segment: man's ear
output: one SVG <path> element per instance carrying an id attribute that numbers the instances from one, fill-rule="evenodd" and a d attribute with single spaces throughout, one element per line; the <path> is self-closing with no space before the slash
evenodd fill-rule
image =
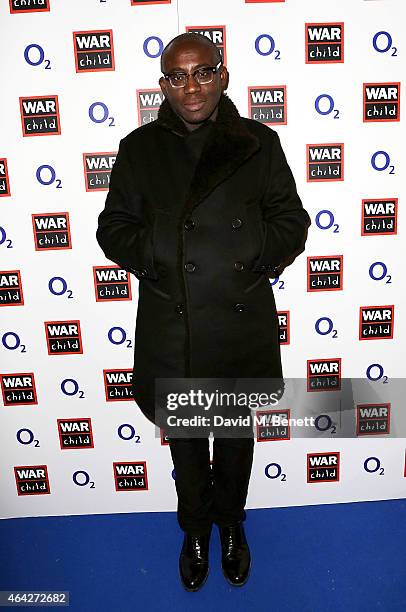
<path id="1" fill-rule="evenodd" d="M 226 67 L 226 66 L 223 65 L 220 70 L 220 77 L 223 91 L 227 90 L 229 82 L 229 73 Z"/>
<path id="2" fill-rule="evenodd" d="M 164 77 L 160 77 L 159 82 L 159 84 L 164 95 L 166 96 L 167 89 L 167 85 L 166 80 Z"/>

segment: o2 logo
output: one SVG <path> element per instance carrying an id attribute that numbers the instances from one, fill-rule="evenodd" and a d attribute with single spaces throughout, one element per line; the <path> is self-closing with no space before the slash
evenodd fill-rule
<path id="1" fill-rule="evenodd" d="M 273 54 L 273 59 L 277 61 L 281 59 L 281 54 L 279 49 L 276 49 L 276 44 L 274 39 L 271 35 L 267 34 L 260 34 L 255 40 L 254 46 L 257 53 L 262 56 L 265 57 L 269 56 Z"/>
<path id="2" fill-rule="evenodd" d="M 326 414 L 320 414 L 315 419 L 315 428 L 320 432 L 324 432 L 328 431 L 333 435 L 337 433 L 337 428 L 336 424 L 332 422 L 332 420 L 330 416 Z"/>
<path id="3" fill-rule="evenodd" d="M 371 165 L 373 169 L 379 172 L 386 171 L 389 167 L 389 172 L 387 173 L 394 175 L 395 173 L 395 166 L 391 164 L 391 160 L 389 154 L 382 150 L 381 151 L 377 151 L 372 155 L 371 160 Z"/>
<path id="4" fill-rule="evenodd" d="M 339 109 L 335 108 L 335 103 L 333 97 L 328 94 L 320 94 L 315 100 L 314 106 L 317 113 L 323 116 L 331 115 L 333 112 L 332 119 L 340 119 L 340 113 Z"/>
<path id="5" fill-rule="evenodd" d="M 366 458 L 363 465 L 365 471 L 370 474 L 374 473 L 378 473 L 379 477 L 380 476 L 384 475 L 385 471 L 383 466 L 381 466 L 381 461 L 376 457 L 372 456 L 367 458 Z"/>
<path id="6" fill-rule="evenodd" d="M 368 379 L 373 382 L 381 381 L 384 385 L 388 383 L 388 377 L 385 373 L 382 365 L 377 363 L 369 365 L 366 370 L 366 375 Z"/>
<path id="7" fill-rule="evenodd" d="M 11 239 L 7 238 L 7 234 L 6 230 L 2 227 L 0 225 L 0 246 L 4 245 L 6 249 L 14 248 L 13 243 Z"/>
<path id="8" fill-rule="evenodd" d="M 95 488 L 95 484 L 93 480 L 92 482 L 89 475 L 86 471 L 82 470 L 78 470 L 73 473 L 72 478 L 73 482 L 78 486 L 89 486 L 89 488 Z"/>
<path id="9" fill-rule="evenodd" d="M 23 428 L 18 430 L 16 434 L 16 438 L 19 443 L 23 445 L 28 445 L 33 444 L 35 448 L 36 447 L 40 447 L 40 443 L 38 439 L 35 438 L 33 433 L 30 429 L 26 428 Z"/>
<path id="10" fill-rule="evenodd" d="M 116 127 L 114 116 L 111 116 L 108 106 L 102 102 L 94 102 L 89 106 L 88 114 L 90 119 L 93 123 L 100 124 L 104 123 L 108 120 L 108 127 Z"/>
<path id="11" fill-rule="evenodd" d="M 78 399 L 84 399 L 85 395 L 84 391 L 80 388 L 78 382 L 74 379 L 67 378 L 69 379 L 64 379 L 61 383 L 60 387 L 63 394 L 69 397 L 76 397 L 76 395 Z"/>
<path id="12" fill-rule="evenodd" d="M 4 333 L 1 338 L 1 343 L 3 347 L 8 350 L 15 350 L 20 349 L 20 352 L 25 353 L 27 352 L 26 345 L 21 343 L 21 339 L 17 333 L 10 331 Z"/>
<path id="13" fill-rule="evenodd" d="M 153 59 L 159 57 L 162 53 L 164 46 L 162 39 L 156 36 L 150 36 L 144 40 L 143 46 L 143 50 L 146 56 Z M 151 50 L 152 47 L 152 52 Z"/>
<path id="14" fill-rule="evenodd" d="M 329 230 L 332 228 L 333 233 L 340 233 L 340 228 L 339 224 L 335 222 L 335 218 L 333 213 L 329 210 L 325 209 L 318 212 L 315 218 L 315 221 L 318 228 L 322 230 Z"/>
<path id="15" fill-rule="evenodd" d="M 280 479 L 280 481 L 285 482 L 287 479 L 286 473 L 283 473 L 282 469 L 280 465 L 274 462 L 266 465 L 264 469 L 265 476 L 269 479 L 273 480 L 276 479 Z"/>
<path id="16" fill-rule="evenodd" d="M 127 348 L 133 348 L 133 341 L 127 337 L 126 331 L 122 328 L 118 326 L 113 326 L 115 327 L 110 328 L 107 335 L 110 342 L 116 346 L 123 345 Z"/>
<path id="17" fill-rule="evenodd" d="M 128 423 L 124 423 L 119 426 L 117 432 L 119 438 L 125 441 L 133 440 L 135 444 L 141 443 L 140 435 L 136 434 L 136 430 L 132 425 Z"/>
<path id="18" fill-rule="evenodd" d="M 62 277 L 52 277 L 48 283 L 48 288 L 51 294 L 56 296 L 60 296 L 65 295 L 68 299 L 72 299 L 74 297 L 71 289 L 69 289 L 66 280 Z"/>
<path id="19" fill-rule="evenodd" d="M 385 279 L 386 284 L 392 284 L 392 276 L 388 272 L 387 266 L 384 262 L 376 261 L 370 265 L 369 270 L 369 275 L 371 279 L 377 281 L 381 281 Z"/>
<path id="20" fill-rule="evenodd" d="M 379 53 L 387 53 L 392 50 L 391 56 L 397 57 L 397 47 L 393 46 L 393 42 L 392 37 L 389 32 L 385 31 L 380 31 L 375 33 L 372 39 L 372 45 L 375 51 Z"/>
<path id="21" fill-rule="evenodd" d="M 24 48 L 24 58 L 27 63 L 31 66 L 36 67 L 44 64 L 44 69 L 51 69 L 51 65 L 50 60 L 45 58 L 45 53 L 43 48 L 37 44 L 33 43 Z"/>
<path id="22" fill-rule="evenodd" d="M 315 326 L 315 330 L 318 334 L 323 336 L 330 335 L 334 339 L 338 337 L 338 332 L 334 327 L 332 319 L 326 316 L 317 319 Z"/>
<path id="23" fill-rule="evenodd" d="M 47 164 L 43 164 L 37 168 L 36 173 L 36 178 L 39 183 L 44 186 L 49 186 L 55 183 L 55 188 L 59 189 L 62 188 L 62 183 L 60 179 L 56 177 L 56 173 L 53 167 Z"/>

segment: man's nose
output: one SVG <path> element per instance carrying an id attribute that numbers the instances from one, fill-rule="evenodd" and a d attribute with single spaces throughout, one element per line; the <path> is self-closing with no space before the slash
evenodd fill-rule
<path id="1" fill-rule="evenodd" d="M 184 87 L 184 91 L 192 93 L 193 92 L 200 89 L 200 85 L 192 74 L 188 74 L 186 78 L 186 84 Z"/>

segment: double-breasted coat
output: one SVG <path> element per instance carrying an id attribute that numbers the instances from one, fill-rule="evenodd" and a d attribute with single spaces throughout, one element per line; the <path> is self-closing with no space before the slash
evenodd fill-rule
<path id="1" fill-rule="evenodd" d="M 199 160 L 194 163 L 183 142 L 188 129 L 164 98 L 155 121 L 137 128 L 120 141 L 119 150 L 111 174 L 109 190 L 104 208 L 99 217 L 97 239 L 106 257 L 139 278 L 139 296 L 136 322 L 133 385 L 134 398 L 145 415 L 154 422 L 154 378 L 200 377 L 207 378 L 280 378 L 282 374 L 276 307 L 269 276 L 275 276 L 303 250 L 310 219 L 299 198 L 293 177 L 276 131 L 256 121 L 241 117 L 231 99 L 224 92 L 220 98 L 217 117 L 205 142 Z"/>

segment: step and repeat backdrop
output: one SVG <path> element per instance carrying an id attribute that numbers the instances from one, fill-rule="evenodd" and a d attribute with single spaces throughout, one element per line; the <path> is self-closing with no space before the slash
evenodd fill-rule
<path id="1" fill-rule="evenodd" d="M 207 0 L 203 3 L 193 0 L 0 0 L 1 39 L 0 238 L 0 347 L 1 517 L 176 510 L 175 476 L 166 439 L 142 414 L 130 394 L 139 280 L 105 259 L 95 239 L 98 215 L 103 207 L 120 138 L 139 126 L 155 119 L 163 98 L 158 84 L 161 52 L 170 39 L 186 30 L 203 33 L 219 47 L 230 74 L 228 94 L 242 114 L 277 130 L 304 204 L 313 219 L 305 253 L 273 283 L 279 318 L 284 375 L 306 383 L 305 401 L 289 403 L 283 415 L 318 415 L 311 435 L 300 436 L 288 425 L 259 428 L 247 508 L 401 498 L 406 496 L 405 442 L 398 420 L 405 408 L 401 391 L 405 360 L 404 235 L 404 126 L 401 77 L 405 74 L 403 22 L 406 17 L 402 2 L 394 0 Z M 331 397 L 351 385 L 351 380 L 369 382 L 368 394 L 349 392 L 352 411 L 318 409 L 320 398 Z M 397 381 L 397 393 L 391 393 L 392 382 Z"/>

